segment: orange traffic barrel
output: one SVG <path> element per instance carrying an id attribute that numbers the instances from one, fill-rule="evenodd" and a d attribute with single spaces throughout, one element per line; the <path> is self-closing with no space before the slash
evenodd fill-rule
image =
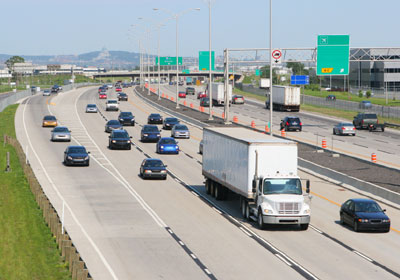
<path id="1" fill-rule="evenodd" d="M 325 148 L 323 149 L 327 148 L 327 143 L 326 139 L 322 139 L 322 148 Z"/>
<path id="2" fill-rule="evenodd" d="M 221 115 L 224 120 L 225 116 L 225 115 L 223 111 Z"/>
<path id="3" fill-rule="evenodd" d="M 193 108 L 194 107 L 192 102 L 191 104 L 190 102 L 190 107 Z"/>
<path id="4" fill-rule="evenodd" d="M 166 98 L 169 99 L 169 96 L 167 95 L 166 94 Z"/>
<path id="5" fill-rule="evenodd" d="M 174 99 L 175 98 L 171 97 L 171 101 L 174 101 Z"/>
<path id="6" fill-rule="evenodd" d="M 371 161 L 375 163 L 377 162 L 377 157 L 375 153 L 372 153 L 371 156 Z"/>
<path id="7" fill-rule="evenodd" d="M 238 121 L 238 117 L 236 116 L 233 117 L 233 122 L 237 123 Z"/>
<path id="8" fill-rule="evenodd" d="M 163 92 L 161 96 L 162 96 L 163 99 L 164 97 L 164 93 Z"/>
<path id="9" fill-rule="evenodd" d="M 266 125 L 265 128 L 265 132 L 268 133 L 269 133 L 269 125 Z"/>
<path id="10" fill-rule="evenodd" d="M 286 133 L 285 129 L 282 129 L 281 131 L 281 135 L 282 137 L 286 137 Z"/>
<path id="11" fill-rule="evenodd" d="M 187 104 L 186 100 L 184 100 L 183 105 L 186 106 L 187 106 Z"/>
<path id="12" fill-rule="evenodd" d="M 254 128 L 256 127 L 254 119 L 251 123 L 251 127 Z"/>

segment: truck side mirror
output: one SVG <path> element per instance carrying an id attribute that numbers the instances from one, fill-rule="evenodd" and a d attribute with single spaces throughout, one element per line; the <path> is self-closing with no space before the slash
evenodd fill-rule
<path id="1" fill-rule="evenodd" d="M 306 183 L 306 193 L 308 193 L 309 195 L 310 191 L 310 180 L 307 180 Z"/>
<path id="2" fill-rule="evenodd" d="M 255 193 L 256 193 L 258 182 L 258 180 L 257 179 L 253 179 L 252 184 L 252 192 Z"/>

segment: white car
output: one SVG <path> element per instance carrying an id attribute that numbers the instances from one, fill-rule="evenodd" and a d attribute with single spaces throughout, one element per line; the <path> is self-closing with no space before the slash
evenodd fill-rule
<path id="1" fill-rule="evenodd" d="M 50 90 L 46 89 L 43 91 L 43 96 L 50 96 L 51 93 Z"/>
<path id="2" fill-rule="evenodd" d="M 86 113 L 97 113 L 98 110 L 96 104 L 87 104 L 86 109 Z"/>
<path id="3" fill-rule="evenodd" d="M 51 141 L 65 141 L 70 142 L 71 140 L 71 132 L 67 127 L 63 126 L 56 126 L 51 132 Z"/>
<path id="4" fill-rule="evenodd" d="M 119 104 L 118 100 L 114 99 L 109 99 L 108 101 L 107 99 L 106 106 L 106 111 L 115 110 L 113 111 L 118 111 L 119 109 Z"/>

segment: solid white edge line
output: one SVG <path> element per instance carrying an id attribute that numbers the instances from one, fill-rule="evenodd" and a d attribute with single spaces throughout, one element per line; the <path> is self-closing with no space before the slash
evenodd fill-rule
<path id="1" fill-rule="evenodd" d="M 292 264 L 290 263 L 284 258 L 279 254 L 275 254 L 276 258 L 277 257 L 282 261 L 289 266 L 292 266 Z"/>
<path id="2" fill-rule="evenodd" d="M 211 275 L 211 273 L 206 267 L 204 270 L 207 274 Z"/>
<path id="3" fill-rule="evenodd" d="M 193 259 L 197 259 L 197 258 L 192 252 L 190 255 Z"/>
<path id="4" fill-rule="evenodd" d="M 252 236 L 247 230 L 242 227 L 239 227 L 240 229 L 241 230 L 247 235 L 250 237 Z"/>
<path id="5" fill-rule="evenodd" d="M 222 214 L 222 212 L 215 207 L 213 205 L 212 207 L 217 213 Z"/>
<path id="6" fill-rule="evenodd" d="M 91 238 L 77 218 L 69 205 L 65 200 L 52 180 L 42 162 L 33 146 L 27 131 L 25 120 L 25 112 L 30 100 L 30 97 L 24 105 L 23 114 L 23 123 L 25 134 L 32 152 L 33 152 L 41 167 L 47 179 L 54 190 L 63 203 L 70 213 L 73 219 L 87 239 L 94 249 L 111 275 L 113 279 L 118 279 L 115 273 L 95 243 Z"/>
<path id="7" fill-rule="evenodd" d="M 359 252 L 355 250 L 352 251 L 361 257 L 369 261 L 369 262 L 373 262 L 373 260 Z"/>
<path id="8" fill-rule="evenodd" d="M 321 234 L 324 233 L 315 227 L 311 225 L 308 226 L 313 229 L 315 231 Z"/>

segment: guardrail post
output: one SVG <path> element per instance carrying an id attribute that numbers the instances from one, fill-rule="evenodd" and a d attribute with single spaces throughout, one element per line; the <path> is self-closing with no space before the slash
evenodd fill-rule
<path id="1" fill-rule="evenodd" d="M 6 170 L 4 171 L 9 172 L 11 171 L 10 164 L 10 155 L 8 151 L 7 150 L 6 157 L 6 161 L 7 163 Z"/>

